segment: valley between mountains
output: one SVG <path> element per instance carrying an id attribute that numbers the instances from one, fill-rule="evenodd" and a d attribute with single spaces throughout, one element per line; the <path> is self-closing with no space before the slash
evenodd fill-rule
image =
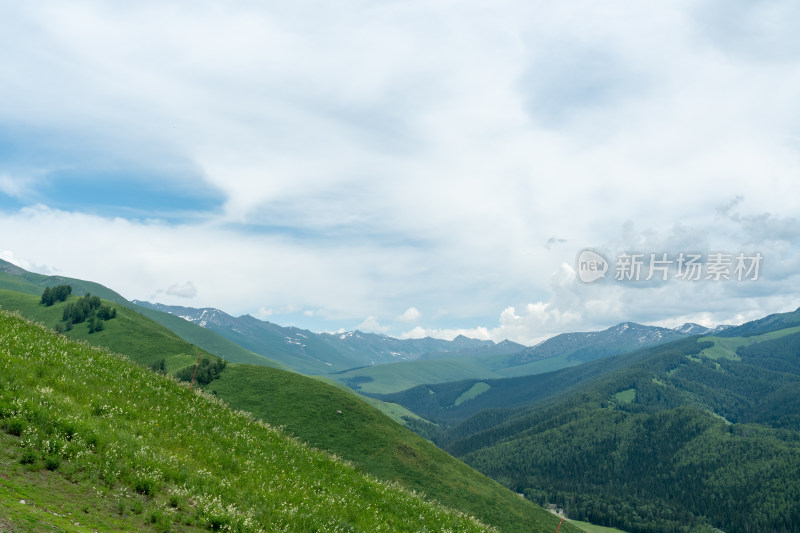
<path id="1" fill-rule="evenodd" d="M 317 333 L 218 311 L 128 300 L 93 281 L 38 275 L 0 261 L 0 416 L 3 474 L 0 478 L 0 530 L 303 531 L 595 531 L 593 524 L 628 532 L 799 531 L 800 519 L 800 309 L 733 327 L 706 328 L 690 323 L 674 330 L 625 322 L 602 331 L 565 333 L 531 347 L 458 337 L 451 341 L 430 338 L 401 340 L 365 332 Z M 45 302 L 43 291 L 60 287 L 63 300 Z"/>

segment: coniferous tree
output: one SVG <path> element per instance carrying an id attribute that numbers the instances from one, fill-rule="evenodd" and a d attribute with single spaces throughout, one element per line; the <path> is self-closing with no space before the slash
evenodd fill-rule
<path id="1" fill-rule="evenodd" d="M 54 287 L 45 287 L 41 298 L 40 303 L 51 307 L 56 301 L 63 302 L 67 300 L 72 291 L 72 287 L 69 285 L 61 285 Z"/>
<path id="2" fill-rule="evenodd" d="M 55 287 L 52 291 L 53 296 L 56 301 L 65 302 L 70 295 L 72 291 L 72 287 L 69 285 L 62 285 Z"/>
<path id="3" fill-rule="evenodd" d="M 52 289 L 50 287 L 46 287 L 41 297 L 40 303 L 45 305 L 50 306 L 54 304 L 54 298 Z"/>

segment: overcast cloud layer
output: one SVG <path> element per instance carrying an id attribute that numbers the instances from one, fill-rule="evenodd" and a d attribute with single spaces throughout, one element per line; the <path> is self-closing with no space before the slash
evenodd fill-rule
<path id="1" fill-rule="evenodd" d="M 401 336 L 470 336 L 531 343 L 558 332 L 603 328 L 625 320 L 672 326 L 690 320 L 706 324 L 733 323 L 799 307 L 800 38 L 796 30 L 800 9 L 794 1 L 669 3 L 488 1 L 354 2 L 0 2 L 0 257 L 33 270 L 99 281 L 129 298 L 223 310 L 317 330 L 361 329 Z M 613 261 L 619 253 L 761 253 L 758 280 L 614 281 L 614 264 L 605 279 L 587 285 L 576 277 L 576 257 L 587 247 Z"/>

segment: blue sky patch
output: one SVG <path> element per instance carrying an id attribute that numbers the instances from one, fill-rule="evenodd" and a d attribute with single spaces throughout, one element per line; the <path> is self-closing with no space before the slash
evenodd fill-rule
<path id="1" fill-rule="evenodd" d="M 29 127 L 6 127 L 0 129 L 0 176 L 21 183 L 13 190 L 0 188 L 0 209 L 14 209 L 28 205 L 43 204 L 57 209 L 128 218 L 156 218 L 175 220 L 195 213 L 219 211 L 227 198 L 224 194 L 206 183 L 200 170 L 187 160 L 163 147 L 130 139 L 113 147 L 120 139 L 101 139 L 99 135 L 83 137 L 54 129 L 45 130 Z"/>
<path id="2" fill-rule="evenodd" d="M 174 219 L 194 213 L 220 210 L 225 198 L 198 178 L 188 187 L 188 180 L 172 181 L 168 179 L 161 179 L 156 175 L 142 175 L 134 172 L 114 171 L 85 172 L 78 169 L 55 172 L 42 181 L 36 192 L 39 202 L 58 209 L 85 212 L 107 216 L 120 216 L 126 218 L 153 218 Z"/>

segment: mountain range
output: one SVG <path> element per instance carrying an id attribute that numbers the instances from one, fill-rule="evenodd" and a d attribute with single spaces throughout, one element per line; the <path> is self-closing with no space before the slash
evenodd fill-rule
<path id="1" fill-rule="evenodd" d="M 440 382 L 469 377 L 486 379 L 538 373 L 542 369 L 549 370 L 606 357 L 692 335 L 716 333 L 728 327 L 707 328 L 691 322 L 672 329 L 626 322 L 599 332 L 581 332 L 561 334 L 529 347 L 507 340 L 498 343 L 459 336 L 450 341 L 428 337 L 419 339 L 397 339 L 386 335 L 357 331 L 330 333 L 317 333 L 291 326 L 285 327 L 247 315 L 235 317 L 215 308 L 192 308 L 133 300 L 138 306 L 175 316 L 212 331 L 246 349 L 284 364 L 296 371 L 307 374 L 328 374 L 341 383 L 370 392 L 386 392 L 381 384 L 386 372 L 392 383 L 409 385 Z M 541 365 L 529 364 L 552 358 L 560 358 Z M 376 367 L 392 363 L 404 363 L 383 368 Z M 451 374 L 440 369 L 456 367 Z"/>
<path id="2" fill-rule="evenodd" d="M 696 335 L 709 335 L 726 329 L 730 326 L 723 325 L 713 328 L 709 328 L 693 323 L 686 323 L 675 329 L 643 325 L 631 322 L 624 322 L 602 331 L 559 334 L 519 353 L 509 359 L 509 366 L 522 365 L 529 362 L 565 354 L 569 355 L 570 359 L 584 362 L 670 341 L 682 337 Z"/>
<path id="3" fill-rule="evenodd" d="M 317 333 L 291 326 L 285 327 L 247 315 L 234 317 L 218 309 L 173 306 L 134 300 L 136 305 L 170 314 L 213 331 L 226 338 L 254 352 L 282 362 L 299 372 L 307 374 L 328 374 L 373 365 L 438 357 L 445 353 L 451 356 L 478 353 L 500 353 L 525 348 L 521 345 L 508 342 L 497 344 L 491 341 L 472 339 L 460 335 L 452 341 L 430 338 L 400 340 L 386 335 L 354 331 L 335 333 Z"/>

